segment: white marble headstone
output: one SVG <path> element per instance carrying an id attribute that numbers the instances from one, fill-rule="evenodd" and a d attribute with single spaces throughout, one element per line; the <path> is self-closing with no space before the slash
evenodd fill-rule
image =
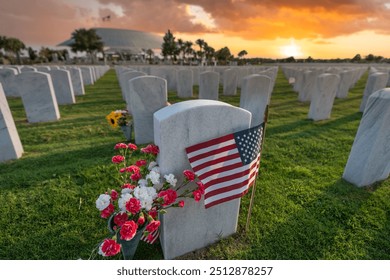
<path id="1" fill-rule="evenodd" d="M 178 97 L 183 98 L 189 98 L 193 97 L 193 73 L 191 69 L 181 69 L 183 70 L 179 70 L 176 72 L 177 76 L 177 80 L 176 78 L 177 84 L 177 93 Z"/>
<path id="2" fill-rule="evenodd" d="M 219 73 L 210 71 L 204 71 L 206 72 L 202 72 L 199 76 L 199 99 L 201 99 L 218 100 L 219 94 L 219 83 L 220 77 Z"/>
<path id="3" fill-rule="evenodd" d="M 142 76 L 134 78 L 129 81 L 129 90 L 130 98 L 126 108 L 132 113 L 133 120 L 135 139 L 135 143 L 142 144 L 153 142 L 154 138 L 153 127 L 153 115 L 154 113 L 167 105 L 167 83 L 165 79 L 153 76 Z"/>
<path id="4" fill-rule="evenodd" d="M 24 72 L 16 76 L 16 81 L 19 93 L 20 93 L 27 118 L 29 123 L 42 122 L 55 121 L 60 118 L 60 114 L 51 78 L 49 74 L 41 72 L 27 71 L 29 72 Z"/>
<path id="5" fill-rule="evenodd" d="M 0 83 L 0 162 L 8 161 L 9 160 L 16 159 L 21 157 L 23 153 L 23 148 L 10 110 L 8 105 L 7 100 L 2 87 Z"/>
<path id="6" fill-rule="evenodd" d="M 237 75 L 236 70 L 232 69 L 226 69 L 223 73 L 223 95 L 230 96 L 236 95 L 237 93 L 237 87 L 238 79 Z"/>
<path id="7" fill-rule="evenodd" d="M 386 87 L 387 81 L 389 77 L 389 73 L 375 72 L 371 74 L 370 74 L 367 80 L 363 95 L 362 101 L 360 107 L 360 112 L 364 112 L 366 104 L 370 95 L 377 91 Z"/>
<path id="8" fill-rule="evenodd" d="M 191 168 L 185 152 L 185 148 L 198 143 L 249 128 L 251 120 L 251 113 L 243 109 L 219 101 L 209 100 L 192 100 L 174 104 L 158 111 L 154 115 L 154 143 L 159 146 L 160 152 L 158 158 L 161 174 L 167 174 L 172 173 L 179 178 L 178 183 L 182 178 L 182 171 Z M 194 250 L 202 248 L 236 232 L 240 202 L 239 198 L 205 209 L 203 199 L 199 203 L 192 200 L 185 200 L 185 208 L 175 208 L 169 209 L 168 213 L 162 216 L 161 234 L 160 239 L 165 259 L 172 259 Z M 189 188 L 194 188 L 192 184 Z"/>
<path id="9" fill-rule="evenodd" d="M 241 86 L 240 107 L 247 110 L 252 113 L 251 127 L 261 124 L 264 120 L 264 116 L 266 108 L 268 104 L 270 89 L 272 82 L 270 78 L 263 75 L 253 74 L 243 78 Z"/>
<path id="10" fill-rule="evenodd" d="M 76 103 L 73 87 L 71 80 L 70 72 L 67 70 L 52 70 L 48 72 L 51 76 L 54 89 L 58 105 L 67 105 Z"/>
<path id="11" fill-rule="evenodd" d="M 308 119 L 312 119 L 315 121 L 322 120 L 330 118 L 331 113 L 336 93 L 340 80 L 339 75 L 326 73 L 318 76 L 316 83 L 316 87 L 311 98 L 310 107 L 308 115 Z"/>
<path id="12" fill-rule="evenodd" d="M 369 98 L 365 109 L 344 171 L 343 178 L 348 181 L 359 187 L 366 186 L 389 177 L 390 169 L 390 131 L 389 127 L 390 121 L 390 88 L 385 88 L 372 94 Z"/>

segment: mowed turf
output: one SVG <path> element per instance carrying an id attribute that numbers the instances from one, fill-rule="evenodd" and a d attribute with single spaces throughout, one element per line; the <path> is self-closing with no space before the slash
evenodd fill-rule
<path id="1" fill-rule="evenodd" d="M 341 179 L 362 114 L 358 112 L 367 77 L 366 73 L 350 92 L 347 99 L 336 99 L 330 120 L 316 122 L 306 119 L 310 104 L 297 102 L 297 95 L 279 70 L 269 109 L 269 117 L 249 230 L 245 231 L 250 194 L 242 199 L 237 233 L 206 248 L 182 257 L 189 259 L 284 259 L 288 260 L 327 259 L 390 259 L 390 179 L 364 188 L 358 188 Z M 17 98 L 7 98 L 25 151 L 21 159 L 0 164 L 0 255 L 0 259 L 102 259 L 95 251 L 98 243 L 108 235 L 106 220 L 100 218 L 94 203 L 99 194 L 118 186 L 115 169 L 110 160 L 115 153 L 114 145 L 125 140 L 120 130 L 110 128 L 104 117 L 112 111 L 125 108 L 114 69 L 110 71 L 94 84 L 86 87 L 86 95 L 76 97 L 77 103 L 73 105 L 60 106 L 61 119 L 56 122 L 33 124 L 27 123 L 22 102 Z M 136 254 L 136 259 L 163 259 L 160 244 L 148 245 L 141 242 Z M 220 100 L 238 106 L 239 93 L 233 97 L 220 96 Z M 168 101 L 172 103 L 183 101 L 170 92 Z M 141 158 L 141 153 L 135 152 L 134 159 Z M 194 87 L 195 99 L 198 87 Z"/>

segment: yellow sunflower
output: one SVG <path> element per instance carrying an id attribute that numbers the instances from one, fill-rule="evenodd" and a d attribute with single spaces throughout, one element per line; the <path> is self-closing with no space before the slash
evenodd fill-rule
<path id="1" fill-rule="evenodd" d="M 119 118 L 123 115 L 122 114 L 114 111 L 112 112 L 108 115 L 106 117 L 107 120 L 112 127 L 115 128 L 118 126 L 118 122 Z"/>

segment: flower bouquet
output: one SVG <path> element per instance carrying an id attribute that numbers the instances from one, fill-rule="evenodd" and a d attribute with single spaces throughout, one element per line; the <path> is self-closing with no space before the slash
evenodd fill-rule
<path id="1" fill-rule="evenodd" d="M 122 251 L 124 259 L 132 259 L 137 245 L 140 238 L 148 243 L 152 243 L 157 240 L 160 225 L 159 216 L 166 213 L 167 209 L 174 207 L 184 207 L 185 203 L 184 198 L 192 198 L 196 201 L 199 201 L 204 193 L 204 187 L 202 183 L 198 181 L 194 173 L 188 170 L 183 171 L 183 182 L 178 186 L 178 179 L 172 174 L 162 175 L 155 160 L 159 150 L 157 146 L 151 144 L 141 149 L 141 153 L 145 155 L 145 159 L 138 160 L 133 164 L 129 164 L 131 156 L 138 148 L 135 144 L 120 143 L 115 145 L 115 149 L 120 153 L 112 157 L 112 161 L 117 167 L 120 183 L 120 192 L 114 189 L 100 195 L 96 202 L 96 206 L 101 212 L 100 216 L 109 220 L 109 228 L 112 233 L 112 237 L 106 239 L 99 245 L 99 254 L 106 256 L 114 256 Z M 135 248 L 130 255 L 126 253 L 125 246 L 126 242 L 130 242 L 136 240 Z M 188 183 L 196 180 L 196 188 L 192 190 L 184 188 Z"/>
<path id="2" fill-rule="evenodd" d="M 119 126 L 123 132 L 124 136 L 126 137 L 127 141 L 131 141 L 132 125 L 131 116 L 127 110 L 116 110 L 107 115 L 106 118 L 111 127 L 115 128 Z"/>

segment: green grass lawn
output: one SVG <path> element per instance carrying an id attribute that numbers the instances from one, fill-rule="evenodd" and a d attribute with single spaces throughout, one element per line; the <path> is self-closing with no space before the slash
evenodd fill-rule
<path id="1" fill-rule="evenodd" d="M 237 233 L 209 247 L 183 257 L 190 259 L 358 259 L 390 259 L 390 179 L 365 188 L 357 188 L 341 179 L 362 114 L 358 112 L 367 76 L 363 76 L 345 100 L 336 99 L 330 120 L 315 122 L 307 119 L 309 104 L 297 102 L 297 95 L 279 70 L 271 101 L 263 153 L 249 232 L 245 232 L 249 194 L 242 199 Z M 95 207 L 95 201 L 100 193 L 115 187 L 115 169 L 111 162 L 114 144 L 125 140 L 120 130 L 111 129 L 104 117 L 113 110 L 125 108 L 114 71 L 111 70 L 93 85 L 87 86 L 85 96 L 77 97 L 74 105 L 60 106 L 61 119 L 55 122 L 28 125 L 21 100 L 7 98 L 25 151 L 21 159 L 0 164 L 0 259 L 78 259 L 99 258 L 94 250 L 99 242 L 108 235 L 105 221 L 99 217 L 99 212 Z M 141 242 L 135 257 L 139 259 L 163 259 L 160 244 L 148 245 Z M 221 97 L 221 101 L 239 105 L 239 96 Z M 172 91 L 169 95 L 169 102 L 173 103 L 181 101 Z"/>

